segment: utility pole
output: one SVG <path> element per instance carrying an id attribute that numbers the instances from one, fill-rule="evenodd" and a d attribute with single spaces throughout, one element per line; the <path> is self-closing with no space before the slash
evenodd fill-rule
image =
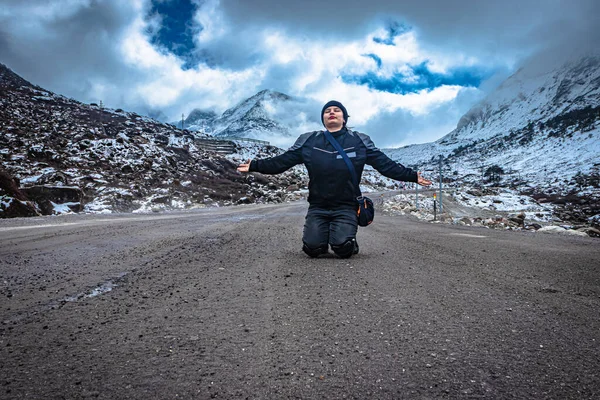
<path id="1" fill-rule="evenodd" d="M 443 180 L 442 173 L 442 155 L 440 155 L 439 158 L 439 177 L 440 175 L 439 182 L 439 208 L 441 214 L 443 212 L 442 201 L 442 178 Z"/>
<path id="2" fill-rule="evenodd" d="M 184 130 L 184 115 L 182 112 L 182 130 Z"/>
<path id="3" fill-rule="evenodd" d="M 418 197 L 418 190 L 419 184 L 417 183 L 415 183 L 415 199 L 416 197 L 415 204 L 417 212 L 419 210 Z M 416 167 L 415 168 L 418 172 L 418 167 Z"/>

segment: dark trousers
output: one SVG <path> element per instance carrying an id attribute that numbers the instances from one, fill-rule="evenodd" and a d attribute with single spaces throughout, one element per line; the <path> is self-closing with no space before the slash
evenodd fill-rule
<path id="1" fill-rule="evenodd" d="M 311 249 L 320 249 L 326 252 L 329 244 L 335 252 L 338 253 L 337 249 L 343 247 L 349 243 L 352 243 L 356 236 L 358 225 L 358 220 L 356 210 L 350 207 L 331 210 L 310 206 L 305 219 L 303 238 L 304 245 Z"/>

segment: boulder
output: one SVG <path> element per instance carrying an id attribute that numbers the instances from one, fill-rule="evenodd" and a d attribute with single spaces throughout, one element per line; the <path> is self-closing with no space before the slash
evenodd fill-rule
<path id="1" fill-rule="evenodd" d="M 169 136 L 160 134 L 156 134 L 153 139 L 157 143 L 165 145 L 168 145 L 169 141 Z"/>
<path id="2" fill-rule="evenodd" d="M 21 189 L 21 191 L 30 199 L 37 202 L 50 201 L 57 204 L 72 203 L 81 203 L 83 200 L 83 192 L 79 187 L 71 186 L 59 186 L 38 185 Z"/>
<path id="3" fill-rule="evenodd" d="M 451 222 L 453 219 L 451 215 L 447 213 L 442 213 L 437 216 L 437 217 L 440 222 Z"/>
<path id="4" fill-rule="evenodd" d="M 519 226 L 523 227 L 524 225 L 525 219 L 525 215 L 521 213 L 515 216 L 510 216 L 508 219 L 509 223 L 514 224 L 517 226 Z"/>
<path id="5" fill-rule="evenodd" d="M 506 225 L 512 228 L 524 227 L 523 222 L 524 221 L 517 220 L 519 219 L 510 218 L 506 221 Z"/>
<path id="6" fill-rule="evenodd" d="M 467 190 L 467 194 L 468 194 L 472 196 L 479 197 L 483 196 L 483 194 L 480 190 L 476 189 L 472 188 L 474 189 Z"/>
<path id="7" fill-rule="evenodd" d="M 593 237 L 600 237 L 600 229 L 598 229 L 591 227 L 584 227 L 577 229 L 577 231 L 586 233 L 588 236 Z"/>
<path id="8" fill-rule="evenodd" d="M 43 215 L 51 215 L 55 213 L 55 205 L 68 203 L 67 205 L 70 210 L 75 212 L 79 212 L 83 210 L 84 204 L 83 200 L 84 196 L 83 192 L 79 187 L 69 186 L 58 186 L 39 185 L 30 187 L 22 188 L 20 189 L 26 196 L 37 204 Z"/>
<path id="9" fill-rule="evenodd" d="M 542 228 L 541 224 L 533 223 L 526 226 L 527 229 L 532 229 L 537 231 L 538 230 Z"/>
<path id="10" fill-rule="evenodd" d="M 236 204 L 251 204 L 253 201 L 254 200 L 248 197 L 241 197 L 241 198 L 237 200 Z"/>
<path id="11" fill-rule="evenodd" d="M 473 223 L 470 218 L 466 217 L 463 217 L 458 220 L 458 224 L 462 225 L 471 226 Z"/>
<path id="12" fill-rule="evenodd" d="M 18 180 L 12 177 L 8 172 L 1 168 L 0 169 L 0 218 L 9 218 L 22 217 L 39 216 L 40 213 L 33 202 L 27 200 L 27 196 L 18 188 Z"/>
<path id="13" fill-rule="evenodd" d="M 151 200 L 152 203 L 157 204 L 167 204 L 171 203 L 171 197 L 167 195 L 163 196 L 159 196 L 155 197 Z"/>
<path id="14" fill-rule="evenodd" d="M 32 202 L 28 201 L 19 200 L 14 198 L 4 197 L 0 195 L 0 218 L 8 218 L 29 217 L 42 215 L 37 210 L 35 206 Z"/>

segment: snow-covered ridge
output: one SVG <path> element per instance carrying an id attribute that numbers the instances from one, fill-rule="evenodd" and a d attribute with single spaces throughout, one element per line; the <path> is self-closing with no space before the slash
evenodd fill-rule
<path id="1" fill-rule="evenodd" d="M 277 146 L 288 147 L 299 134 L 315 126 L 316 121 L 311 121 L 306 112 L 301 111 L 306 108 L 305 100 L 294 98 L 283 93 L 270 90 L 262 90 L 253 96 L 242 101 L 219 116 L 210 111 L 196 109 L 191 112 L 184 122 L 187 129 L 205 132 L 218 138 L 231 139 L 246 138 L 265 141 Z"/>
<path id="2" fill-rule="evenodd" d="M 590 195 L 598 195 L 598 188 L 591 185 L 582 185 L 576 180 L 577 176 L 597 176 L 600 163 L 600 69 L 600 55 L 586 55 L 544 68 L 533 61 L 516 72 L 486 98 L 476 105 L 461 118 L 456 129 L 435 142 L 386 150 L 390 157 L 402 163 L 419 167 L 436 175 L 439 168 L 439 157 L 442 156 L 444 173 L 449 180 L 481 181 L 486 168 L 496 165 L 504 170 L 503 178 L 507 181 L 518 181 L 520 185 L 560 193 L 576 191 Z"/>
<path id="3" fill-rule="evenodd" d="M 450 134 L 440 142 L 449 144 L 456 139 L 488 139 L 498 134 L 505 135 L 512 129 L 521 129 L 530 121 L 544 121 L 556 116 L 587 107 L 596 107 L 600 105 L 600 55 L 586 55 L 581 58 L 568 61 L 553 69 L 548 70 L 532 62 L 520 69 L 499 86 L 494 92 L 464 115 L 458 123 L 456 131 Z"/>

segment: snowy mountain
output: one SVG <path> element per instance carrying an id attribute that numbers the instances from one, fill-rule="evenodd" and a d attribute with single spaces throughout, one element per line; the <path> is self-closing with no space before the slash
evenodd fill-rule
<path id="1" fill-rule="evenodd" d="M 306 125 L 317 121 L 310 121 L 306 113 L 301 111 L 306 108 L 303 100 L 293 98 L 285 94 L 269 90 L 263 90 L 224 112 L 221 116 L 217 117 L 213 113 L 195 109 L 185 121 L 186 129 L 202 131 L 219 138 L 226 138 L 230 139 L 245 138 L 267 141 L 272 144 L 287 147 L 298 135 L 306 130 Z M 180 121 L 178 126 L 182 126 Z"/>
<path id="2" fill-rule="evenodd" d="M 599 196 L 598 179 L 600 172 L 600 54 L 588 54 L 560 63 L 543 63 L 533 60 L 521 68 L 481 102 L 470 109 L 458 122 L 456 129 L 435 142 L 386 150 L 389 156 L 404 164 L 416 166 L 432 173 L 438 170 L 438 159 L 442 155 L 444 175 L 450 181 L 463 182 L 475 182 L 484 180 L 486 171 L 495 166 L 500 167 L 502 171 L 498 184 L 511 184 L 519 186 L 524 190 L 532 190 L 563 194 L 575 192 Z"/>
<path id="3" fill-rule="evenodd" d="M 220 137 L 231 137 L 235 138 L 242 137 L 267 140 L 266 138 L 277 138 L 282 136 L 287 137 L 291 136 L 289 129 L 277 120 L 277 114 L 292 98 L 282 93 L 267 90 L 263 90 L 255 95 L 243 101 L 233 108 L 226 110 L 221 117 L 217 118 L 213 123 L 213 135 Z"/>
<path id="4" fill-rule="evenodd" d="M 183 121 L 183 128 L 192 131 L 196 131 L 204 133 L 209 133 L 213 131 L 211 127 L 213 122 L 218 116 L 214 111 L 208 111 L 197 109 L 193 109 Z M 173 122 L 170 124 L 177 126 L 178 128 L 182 128 L 182 120 Z"/>

